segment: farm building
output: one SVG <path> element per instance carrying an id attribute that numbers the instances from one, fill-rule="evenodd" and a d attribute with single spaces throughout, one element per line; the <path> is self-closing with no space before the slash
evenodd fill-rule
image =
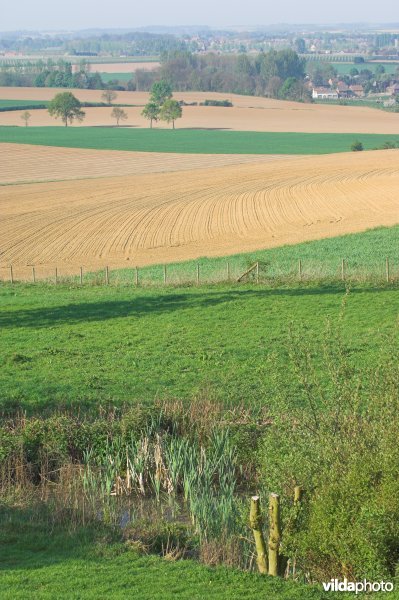
<path id="1" fill-rule="evenodd" d="M 399 95 L 399 83 L 395 83 L 387 87 L 386 91 L 392 96 L 394 96 Z"/>
<path id="2" fill-rule="evenodd" d="M 338 99 L 338 95 L 337 91 L 330 88 L 324 87 L 317 87 L 312 89 L 312 98 L 315 99 Z"/>
<path id="3" fill-rule="evenodd" d="M 357 97 L 364 97 L 365 95 L 364 89 L 362 85 L 358 84 L 354 84 L 356 85 L 351 85 L 349 89 L 350 89 L 351 95 L 353 95 Z"/>

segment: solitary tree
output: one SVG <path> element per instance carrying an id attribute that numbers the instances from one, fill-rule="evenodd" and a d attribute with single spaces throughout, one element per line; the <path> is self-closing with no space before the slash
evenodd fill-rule
<path id="1" fill-rule="evenodd" d="M 105 89 L 101 97 L 104 101 L 105 102 L 109 105 L 111 105 L 114 100 L 116 100 L 117 96 L 117 93 L 113 90 L 109 89 Z"/>
<path id="2" fill-rule="evenodd" d="M 175 129 L 175 120 L 182 117 L 182 108 L 177 101 L 172 99 L 167 99 L 163 104 L 161 108 L 159 118 L 164 121 L 168 123 L 172 122 L 173 126 L 173 129 Z"/>
<path id="3" fill-rule="evenodd" d="M 158 104 L 154 102 L 150 101 L 150 102 L 146 104 L 141 114 L 146 119 L 150 121 L 150 128 L 152 128 L 153 122 L 158 120 L 160 114 L 160 110 L 161 110 Z"/>
<path id="4" fill-rule="evenodd" d="M 111 113 L 111 116 L 116 119 L 117 123 L 117 126 L 119 126 L 121 119 L 122 121 L 127 120 L 128 116 L 127 114 L 122 108 L 118 107 L 114 107 Z"/>
<path id="5" fill-rule="evenodd" d="M 151 94 L 150 101 L 161 106 L 165 103 L 164 102 L 172 97 L 172 89 L 171 85 L 167 82 L 162 80 L 154 83 L 151 89 Z"/>
<path id="6" fill-rule="evenodd" d="M 29 121 L 31 117 L 31 113 L 28 111 L 24 111 L 21 115 L 21 119 L 25 122 L 25 126 L 27 127 L 29 123 Z"/>
<path id="7" fill-rule="evenodd" d="M 69 122 L 71 125 L 74 119 L 82 121 L 86 114 L 81 109 L 81 104 L 77 98 L 70 92 L 64 92 L 56 95 L 50 102 L 48 108 L 48 113 L 56 118 L 61 118 L 67 128 Z"/>

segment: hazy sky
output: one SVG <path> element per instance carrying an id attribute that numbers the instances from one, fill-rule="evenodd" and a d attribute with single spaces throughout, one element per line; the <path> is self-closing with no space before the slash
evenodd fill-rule
<path id="1" fill-rule="evenodd" d="M 267 2 L 260 0 L 151 0 L 144 1 L 120 0 L 67 0 L 61 3 L 50 0 L 0 0 L 0 30 L 31 29 L 73 29 L 118 27 L 131 28 L 149 25 L 206 25 L 215 26 L 264 25 L 280 23 L 394 22 L 399 20 L 398 0 L 386 0 L 380 3 L 369 0 L 335 0 L 328 2 L 317 0 L 286 0 Z"/>

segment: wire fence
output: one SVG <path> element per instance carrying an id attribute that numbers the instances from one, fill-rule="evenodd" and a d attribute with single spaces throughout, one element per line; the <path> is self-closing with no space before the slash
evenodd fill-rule
<path id="1" fill-rule="evenodd" d="M 376 282 L 392 283 L 399 280 L 399 265 L 388 257 L 384 257 L 367 264 L 363 264 L 343 258 L 338 261 L 321 262 L 299 259 L 295 261 L 273 262 L 263 261 L 247 262 L 232 260 L 213 260 L 142 267 L 120 268 L 111 268 L 106 265 L 102 268 L 93 270 L 83 266 L 72 268 L 65 266 L 28 266 L 10 265 L 6 267 L 0 267 L 0 281 L 13 284 L 22 283 L 38 284 L 37 283 L 85 285 L 132 285 L 136 287 L 202 285 L 220 283 L 286 283 L 319 281 Z"/>

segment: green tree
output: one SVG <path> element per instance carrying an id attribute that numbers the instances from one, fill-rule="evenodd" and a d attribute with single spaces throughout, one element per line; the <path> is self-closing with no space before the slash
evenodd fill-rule
<path id="1" fill-rule="evenodd" d="M 152 101 L 150 101 L 150 102 L 146 104 L 141 114 L 146 119 L 150 121 L 150 127 L 151 129 L 153 125 L 153 121 L 157 121 L 159 117 L 160 113 L 160 108 L 158 104 Z"/>
<path id="2" fill-rule="evenodd" d="M 182 117 L 182 108 L 177 101 L 172 99 L 167 99 L 163 104 L 160 111 L 159 118 L 164 121 L 168 123 L 172 122 L 173 128 L 175 130 L 175 120 Z"/>
<path id="3" fill-rule="evenodd" d="M 69 122 L 71 125 L 74 119 L 82 121 L 86 114 L 81 109 L 81 104 L 77 98 L 70 92 L 64 92 L 56 95 L 50 102 L 48 107 L 48 111 L 50 115 L 61 119 L 67 128 Z"/>
<path id="4" fill-rule="evenodd" d="M 25 122 L 25 126 L 27 127 L 29 123 L 29 121 L 31 117 L 31 113 L 28 111 L 24 111 L 21 115 L 21 119 Z"/>
<path id="5" fill-rule="evenodd" d="M 111 105 L 114 100 L 116 100 L 117 96 L 117 94 L 114 90 L 108 89 L 106 89 L 102 94 L 102 99 L 109 105 Z"/>
<path id="6" fill-rule="evenodd" d="M 162 81 L 156 82 L 152 85 L 150 101 L 155 103 L 161 106 L 165 103 L 165 101 L 171 98 L 173 90 L 171 86 L 167 81 L 161 80 Z"/>
<path id="7" fill-rule="evenodd" d="M 117 122 L 117 126 L 119 126 L 121 120 L 123 121 L 127 120 L 128 116 L 127 114 L 122 108 L 118 107 L 114 107 L 111 113 L 111 117 L 115 118 Z"/>

